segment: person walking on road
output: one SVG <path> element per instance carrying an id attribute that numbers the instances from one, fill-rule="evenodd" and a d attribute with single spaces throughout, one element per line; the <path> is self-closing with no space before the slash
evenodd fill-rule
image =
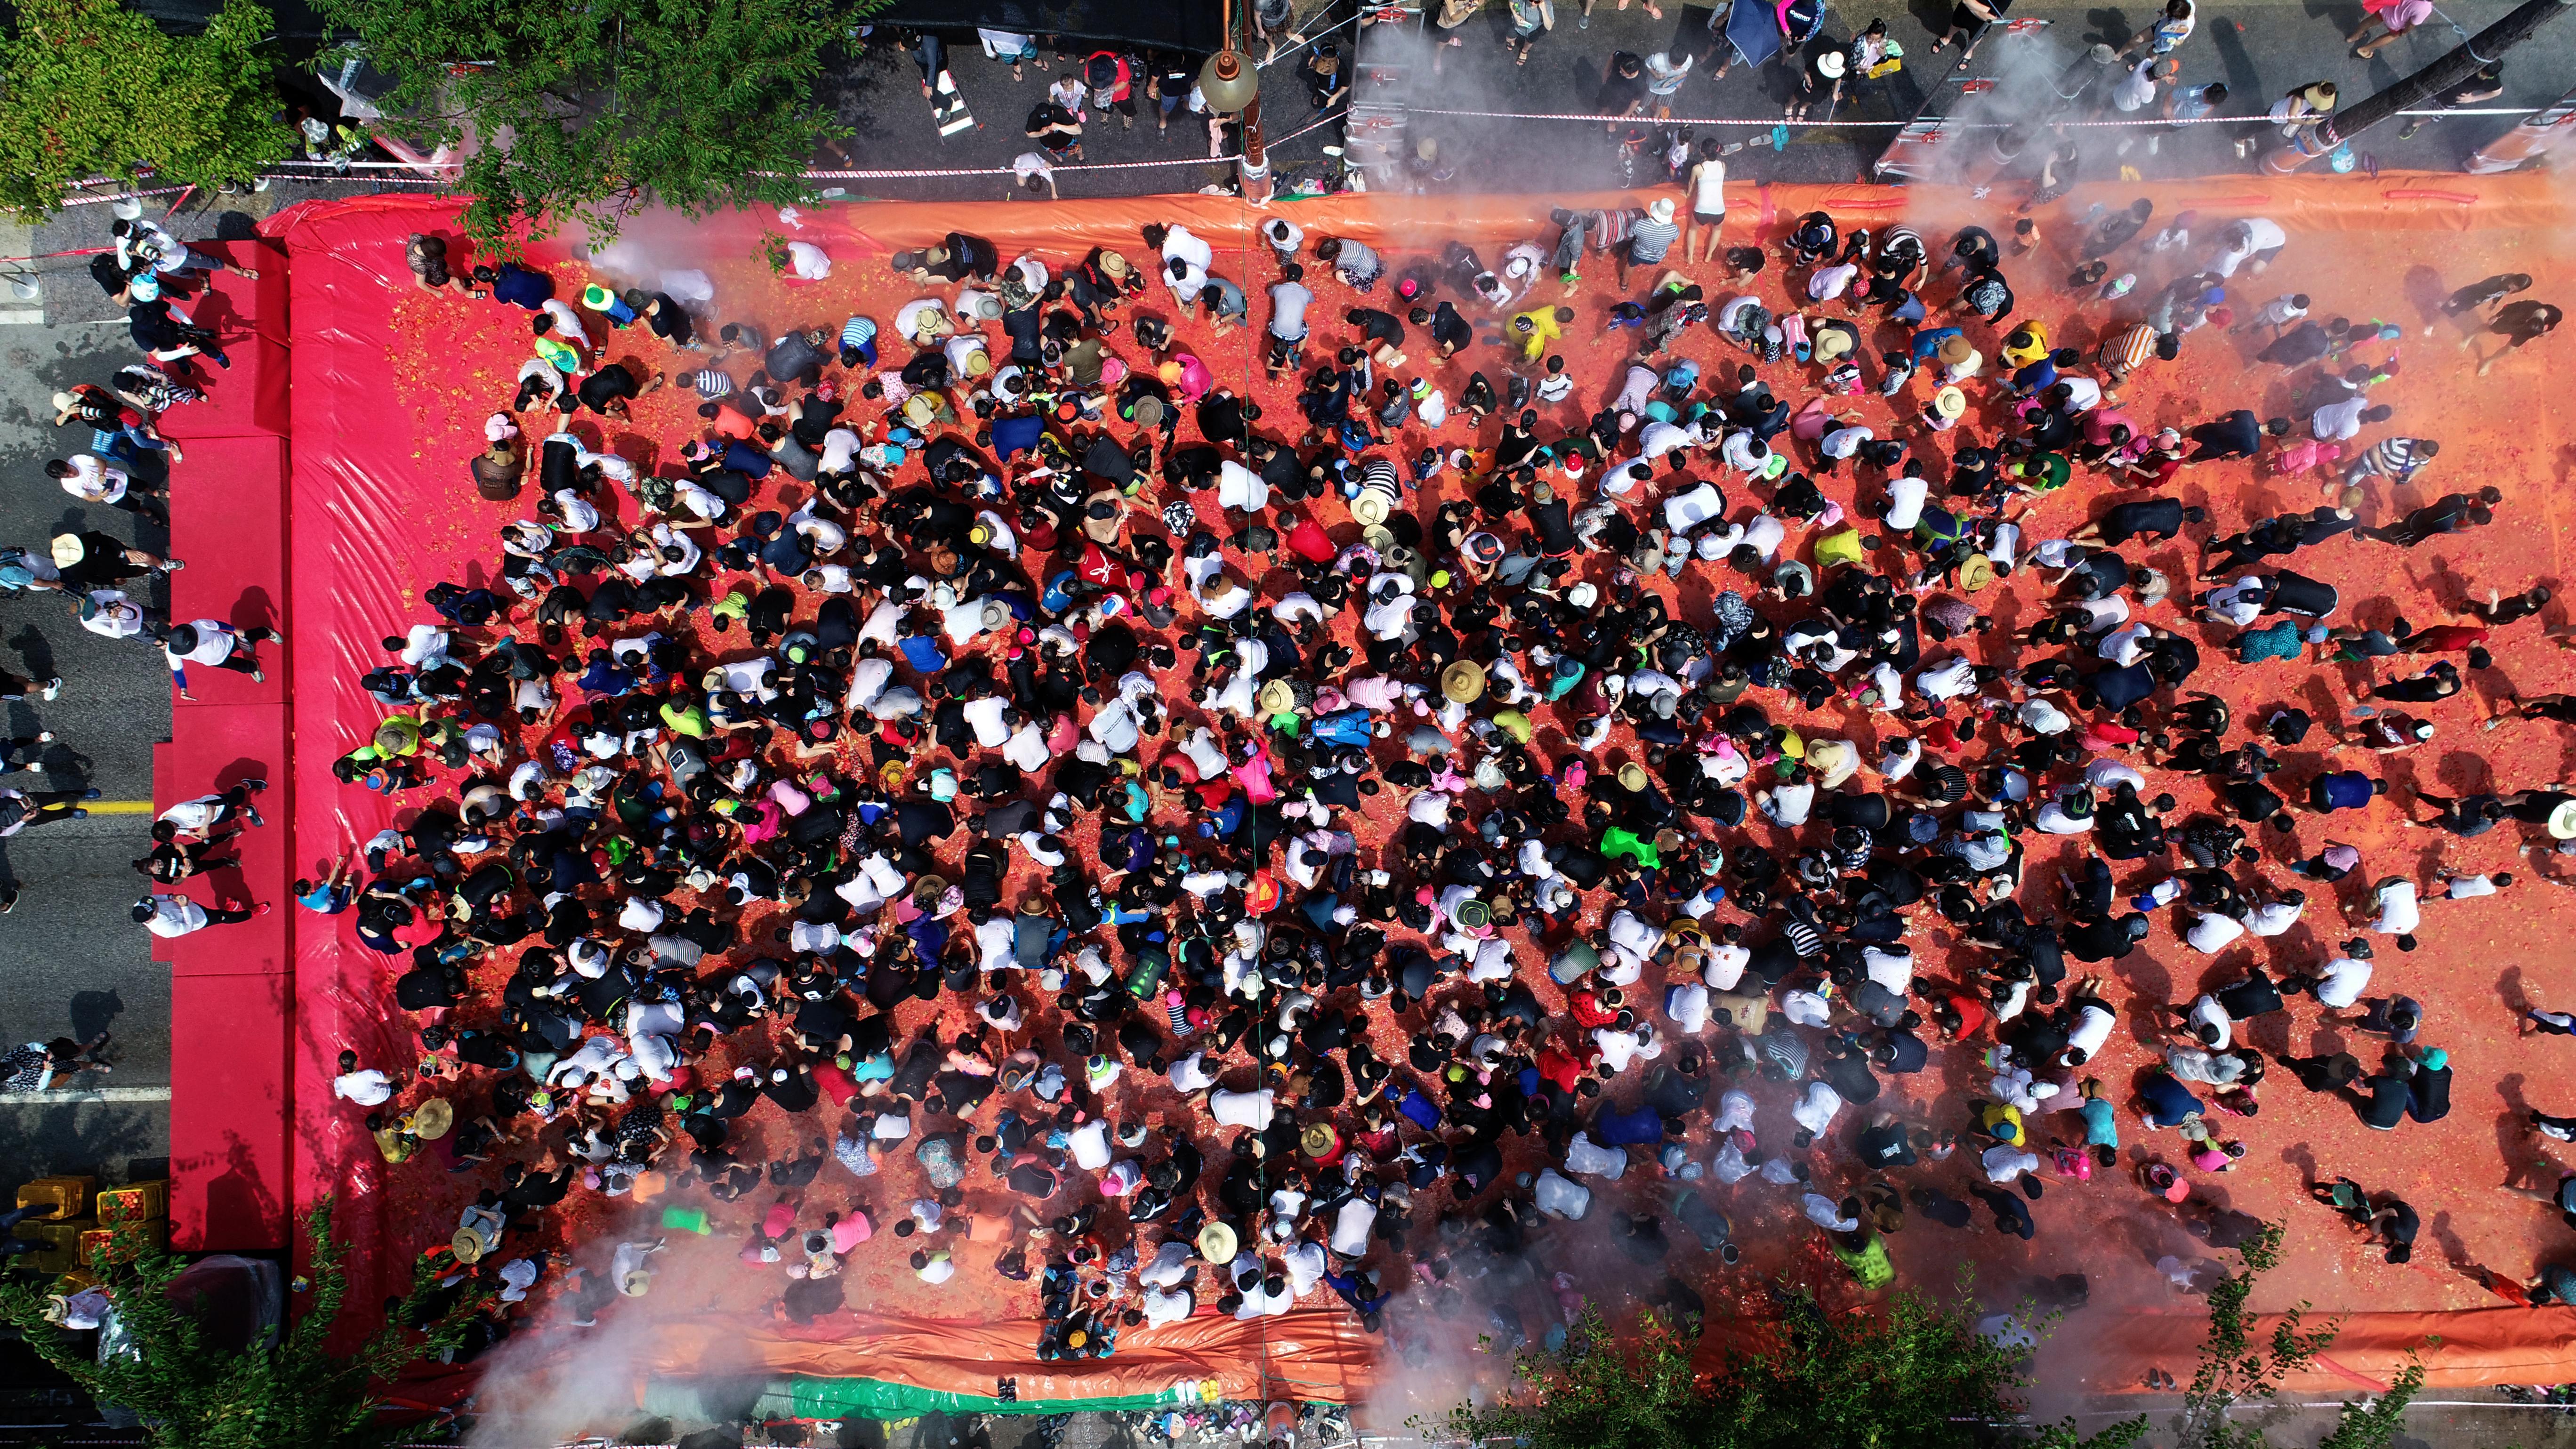
<path id="1" fill-rule="evenodd" d="M 131 907 L 130 919 L 157 937 L 170 938 L 188 935 L 212 926 L 245 922 L 268 913 L 271 908 L 267 903 L 242 904 L 220 903 L 210 908 L 184 895 L 156 893 L 141 898 Z"/>

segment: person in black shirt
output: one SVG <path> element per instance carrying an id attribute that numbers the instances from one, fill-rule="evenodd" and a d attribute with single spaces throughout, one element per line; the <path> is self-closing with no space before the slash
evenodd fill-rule
<path id="1" fill-rule="evenodd" d="M 2390 1131 L 2406 1116 L 2411 1104 L 2410 1078 L 2403 1070 L 2382 1072 L 2363 1079 L 2357 1086 L 2367 1095 L 2354 1095 L 2351 1099 L 2362 1124 L 2375 1130 Z"/>
<path id="2" fill-rule="evenodd" d="M 2269 425 L 2261 423 L 2251 411 L 2240 409 L 2190 429 L 2190 438 L 2199 446 L 2184 459 L 2185 467 L 2205 462 L 2252 456 L 2258 451 L 2267 428 L 2274 436 L 2287 436 L 2291 425 L 2287 418 L 2274 419 Z"/>
<path id="3" fill-rule="evenodd" d="M 666 384 L 664 374 L 656 372 L 648 383 L 639 385 L 632 370 L 623 362 L 607 362 L 582 380 L 575 389 L 580 403 L 603 415 L 623 420 L 628 417 L 627 401 L 659 389 Z"/>
<path id="4" fill-rule="evenodd" d="M 1902 1025 L 1886 1032 L 1872 1052 L 1871 1061 L 1880 1070 L 1896 1076 L 1924 1071 L 1928 1064 L 1928 1045 L 1908 1026 Z"/>
<path id="5" fill-rule="evenodd" d="M 2501 491 L 2491 486 L 2474 495 L 2451 493 L 2408 513 L 2399 523 L 2384 529 L 2356 528 L 2357 535 L 2403 547 L 2412 547 L 2434 537 L 2458 532 L 2468 527 L 2484 525 L 2492 521 L 2491 505 L 2501 503 Z"/>
<path id="6" fill-rule="evenodd" d="M 898 251 L 889 259 L 892 270 L 911 273 L 916 280 L 958 282 L 971 278 L 988 283 L 995 279 L 999 266 L 998 248 L 988 239 L 950 231 L 939 245 L 919 251 Z M 1032 113 L 1030 135 L 1037 135 L 1037 113 L 1051 108 L 1044 102 Z"/>
<path id="7" fill-rule="evenodd" d="M 639 289 L 627 292 L 625 300 L 642 315 L 652 333 L 680 347 L 692 350 L 706 350 L 706 344 L 696 341 L 693 320 L 684 308 L 667 294 L 659 292 L 645 293 Z"/>
<path id="8" fill-rule="evenodd" d="M 1913 1166 L 1918 1160 L 1904 1123 L 1892 1115 L 1883 1115 L 1859 1136 L 1858 1145 L 1860 1159 L 1872 1169 Z"/>
<path id="9" fill-rule="evenodd" d="M 222 368 L 230 368 L 229 358 L 217 344 L 219 336 L 213 331 L 195 325 L 188 315 L 177 310 L 167 298 L 134 304 L 128 310 L 129 333 L 135 345 L 149 353 L 155 362 L 167 362 L 201 354 Z"/>
<path id="10" fill-rule="evenodd" d="M 1403 323 L 1391 313 L 1371 308 L 1352 308 L 1346 314 L 1346 322 L 1356 329 L 1364 341 L 1373 345 L 1371 355 L 1379 366 L 1389 368 L 1401 366 L 1406 359 L 1401 347 L 1405 336 Z"/>
<path id="11" fill-rule="evenodd" d="M 1428 325 L 1435 348 L 1443 358 L 1451 356 L 1474 341 L 1473 327 L 1456 309 L 1452 303 L 1444 299 L 1426 316 L 1417 308 L 1413 318 L 1417 325 Z"/>
<path id="12" fill-rule="evenodd" d="M 2176 537 L 2185 522 L 2206 522 L 2207 512 L 2198 506 L 2186 506 L 2179 498 L 2161 497 L 2120 503 L 2106 509 L 2101 516 L 2068 535 L 2070 541 L 2081 543 L 2097 542 L 2115 548 L 2135 538 L 2144 537 L 2160 542 Z"/>
<path id="13" fill-rule="evenodd" d="M 1029 111 L 1024 124 L 1024 135 L 1040 143 L 1050 161 L 1059 162 L 1071 161 L 1078 162 L 1082 159 L 1082 128 L 1078 119 L 1061 105 L 1050 100 L 1040 102 Z M 1078 305 L 1086 299 L 1077 296 Z"/>
<path id="14" fill-rule="evenodd" d="M 552 1206 L 567 1195 L 571 1182 L 579 1167 L 578 1162 L 567 1162 L 552 1176 L 528 1173 L 524 1165 L 514 1162 L 505 1166 L 502 1173 L 503 1188 L 499 1199 L 513 1217 L 525 1212 Z"/>

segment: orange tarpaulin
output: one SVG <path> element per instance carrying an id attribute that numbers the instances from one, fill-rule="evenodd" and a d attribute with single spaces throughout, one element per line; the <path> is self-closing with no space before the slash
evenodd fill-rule
<path id="1" fill-rule="evenodd" d="M 1019 202 L 881 202 L 808 212 L 806 237 L 832 250 L 835 235 L 888 251 L 931 244 L 951 230 L 991 236 L 1010 248 L 1056 254 L 1101 247 L 1135 249 L 1141 226 L 1182 224 L 1221 251 L 1262 247 L 1256 230 L 1271 214 L 1285 215 L 1314 235 L 1346 236 L 1380 247 L 1418 249 L 1454 238 L 1472 243 L 1550 235 L 1549 210 L 1642 207 L 1664 189 L 1541 197 L 1491 194 L 1416 196 L 1357 194 L 1277 202 L 1263 209 L 1226 196 L 1156 196 L 1043 204 Z M 2558 226 L 2569 214 L 2563 190 L 2541 174 L 2475 178 L 2446 173 L 2387 173 L 2372 181 L 2333 176 L 2247 177 L 2082 187 L 2047 210 L 2053 215 L 2079 215 L 2096 200 L 2118 207 L 2145 196 L 2161 218 L 2191 210 L 2211 219 L 2261 214 L 2295 231 L 2534 229 Z M 1730 239 L 1741 240 L 1742 218 L 1768 229 L 1775 219 L 1825 209 L 1850 225 L 1912 224 L 1930 229 L 1995 219 L 1996 206 L 1958 188 L 1738 183 L 1727 188 Z"/>
<path id="2" fill-rule="evenodd" d="M 2293 1376 L 2284 1384 L 2288 1393 L 2333 1395 L 2383 1390 L 2414 1355 L 2425 1363 L 2429 1387 L 2456 1388 L 2558 1383 L 2576 1376 L 2576 1309 L 2500 1307 L 2443 1312 L 2309 1312 L 2303 1325 L 2311 1331 L 2330 1322 L 2337 1326 L 2334 1341 L 2313 1369 Z M 2098 1393 L 2138 1390 L 2141 1365 L 2159 1365 L 2187 1379 L 2208 1327 L 2205 1314 L 2177 1312 L 2124 1313 L 2088 1335 L 2078 1350 L 2113 1380 L 2084 1386 Z M 2266 1341 L 2280 1319 L 2268 1315 L 2259 1319 L 2252 1335 L 2258 1344 Z"/>
<path id="3" fill-rule="evenodd" d="M 1361 1396 L 1369 1383 L 1381 1340 L 1361 1330 L 1354 1316 L 1337 1305 L 1244 1322 L 1209 1313 L 1158 1328 L 1126 1330 L 1113 1359 L 1049 1363 L 1032 1355 L 1042 1327 L 1038 1322 L 942 1320 L 891 1314 L 835 1313 L 805 1328 L 779 1323 L 746 1325 L 733 1316 L 713 1315 L 665 1324 L 651 1341 L 640 1367 L 653 1375 L 690 1376 L 737 1373 L 892 1380 L 948 1392 L 990 1396 L 998 1378 L 1014 1378 L 1022 1400 L 1092 1399 L 1160 1392 L 1186 1381 L 1215 1380 L 1223 1398 L 1289 1397 L 1346 1403 Z"/>
<path id="4" fill-rule="evenodd" d="M 998 1378 L 1015 1378 L 1021 1399 L 1089 1399 L 1160 1392 L 1187 1381 L 1215 1380 L 1224 1398 L 1283 1396 L 1343 1403 L 1360 1401 L 1381 1384 L 1380 1341 L 1336 1307 L 1247 1322 L 1213 1314 L 1122 1335 L 1115 1359 L 1071 1364 L 1033 1358 L 1039 1323 L 938 1320 L 887 1314 L 835 1314 L 805 1328 L 778 1323 L 751 1325 L 718 1314 L 670 1323 L 658 1330 L 639 1367 L 650 1374 L 679 1377 L 751 1375 L 887 1379 L 954 1393 L 990 1395 Z M 2335 1325 L 2335 1340 L 2315 1367 L 2287 1379 L 2287 1393 L 2327 1395 L 2382 1391 L 2413 1356 L 2426 1364 L 2428 1387 L 2455 1389 L 2576 1379 L 2576 1308 L 2497 1308 L 2449 1312 L 2309 1313 L 2306 1329 Z M 2131 1312 L 2051 1344 L 2099 1382 L 2042 1377 L 2053 1389 L 2099 1393 L 2139 1391 L 2141 1366 L 2158 1365 L 2187 1379 L 2209 1326 L 2203 1312 Z M 1705 1372 L 1763 1326 L 1722 1319 L 1709 1325 L 1695 1359 Z M 2268 1314 L 2257 1319 L 2253 1339 L 2265 1343 L 2280 1318 Z"/>

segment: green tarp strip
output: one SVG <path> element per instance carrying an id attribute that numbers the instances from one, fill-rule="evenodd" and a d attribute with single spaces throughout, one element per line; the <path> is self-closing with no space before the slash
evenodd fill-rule
<path id="1" fill-rule="evenodd" d="M 1138 1410 L 1200 1401 L 1193 1386 L 1152 1394 L 1066 1399 L 1006 1401 L 986 1396 L 958 1393 L 875 1379 L 798 1377 L 770 1382 L 760 1405 L 765 1412 L 803 1419 L 869 1418 L 874 1419 L 909 1419 L 937 1410 L 953 1414 L 1038 1415 L 1092 1411 Z"/>

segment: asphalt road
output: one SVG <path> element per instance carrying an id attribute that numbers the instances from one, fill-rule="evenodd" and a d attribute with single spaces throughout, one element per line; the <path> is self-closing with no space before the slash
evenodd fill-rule
<path id="1" fill-rule="evenodd" d="M 152 787 L 152 747 L 170 732 L 169 676 L 155 647 L 107 640 L 82 630 L 57 594 L 0 594 L 0 666 L 35 678 L 62 677 L 60 697 L 0 705 L 11 738 L 54 732 L 37 772 L 12 774 L 5 783 L 27 790 L 95 787 L 110 802 L 145 802 L 141 810 L 38 826 L 0 843 L 0 882 L 22 888 L 20 903 L 0 921 L 0 1044 L 114 1032 L 114 1073 L 86 1076 L 80 1085 L 110 1088 L 107 1101 L 0 1096 L 0 1197 L 13 1202 L 16 1183 L 54 1171 L 102 1171 L 112 1180 L 158 1176 L 166 1153 L 170 1004 L 168 968 L 152 963 L 148 939 L 124 914 L 143 886 L 128 862 L 144 852 Z M 134 352 L 123 328 L 79 319 L 104 316 L 96 288 L 78 272 L 57 272 L 42 280 L 40 301 L 23 301 L 0 290 L 0 534 L 0 543 L 42 549 L 52 533 L 91 527 L 157 550 L 166 540 L 123 511 L 81 507 L 40 471 L 44 461 L 87 446 L 87 438 L 53 428 L 50 395 L 79 381 L 102 381 Z M 0 228 L 0 255 L 22 255 L 35 248 L 23 228 Z"/>
<path id="2" fill-rule="evenodd" d="M 1407 77 L 1413 106 L 1454 111 L 1591 114 L 1611 54 L 1709 48 L 1708 8 L 1668 4 L 1655 20 L 1639 1 L 1596 0 L 1587 29 L 1577 0 L 1566 0 L 1524 67 L 1501 44 L 1510 26 L 1501 0 L 1491 0 L 1454 33 L 1465 43 L 1443 50 L 1437 76 L 1416 63 Z M 2232 93 L 2221 114 L 2255 117 L 2293 86 L 2332 79 L 2352 103 L 2444 54 L 2464 38 L 2439 19 L 2360 61 L 2343 41 L 2362 16 L 2357 0 L 2202 0 L 2198 30 L 2178 53 L 2185 86 L 2224 82 Z M 1825 35 L 1838 42 L 1879 17 L 1910 57 L 1899 76 L 1847 92 L 1836 121 L 1888 121 L 1974 110 L 1962 82 L 1995 78 L 2008 95 L 2054 76 L 2092 42 L 2123 43 L 2158 7 L 2020 3 L 2012 18 L 2047 22 L 2035 39 L 1991 39 L 1967 65 L 1928 49 L 1949 0 L 1908 0 L 1907 5 L 1830 4 Z M 1047 83 L 1075 63 L 1061 56 L 1017 82 L 964 35 L 950 38 L 951 70 L 979 126 L 943 141 L 933 125 L 910 57 L 882 32 L 848 72 L 840 108 L 855 134 L 845 148 L 852 169 L 994 169 L 1031 148 L 1023 120 Z M 1841 183 L 1864 175 L 1886 144 L 1889 127 L 1801 127 L 1776 151 L 1769 138 L 1789 92 L 1779 68 L 1737 65 L 1721 80 L 1704 60 L 1672 99 L 1672 116 L 1722 122 L 1691 129 L 1755 145 L 1729 163 L 1738 179 Z M 1416 116 L 1412 135 L 1434 139 L 1451 177 L 1438 189 L 1541 192 L 1621 185 L 1620 151 L 1598 122 Z M 1227 166 L 1156 164 L 1206 155 L 1205 123 L 1181 112 L 1167 133 L 1153 125 L 1150 101 L 1130 130 L 1112 114 L 1094 115 L 1084 137 L 1086 162 L 1122 164 L 1118 170 L 1059 169 L 1057 183 L 1068 198 L 1195 189 L 1223 179 Z M 2087 176 L 2115 176 L 2124 164 L 2151 178 L 2251 170 L 2256 162 L 2235 157 L 2231 140 L 2259 128 L 2206 125 L 2165 141 L 2150 155 L 2141 141 L 2120 153 L 2121 132 L 2085 132 Z M 1278 169 L 1317 164 L 1340 130 L 1331 124 L 1278 144 L 1319 118 L 1296 71 L 1302 56 L 1287 49 L 1263 73 L 1263 118 Z M 2393 124 L 2374 129 L 2358 147 L 2384 168 L 2448 169 L 2515 120 L 2510 116 L 2445 118 L 2402 143 Z M 2576 86 L 2576 23 L 2562 19 L 2510 57 L 2499 107 L 2538 109 Z M 842 181 L 853 195 L 994 200 L 1021 196 L 1009 174 Z M 2443 13 L 2473 33 L 2512 9 L 2512 0 L 2444 0 Z M 1341 5 L 1307 26 L 1318 34 L 1350 11 Z M 1329 35 L 1349 56 L 1355 31 L 1346 23 Z"/>

